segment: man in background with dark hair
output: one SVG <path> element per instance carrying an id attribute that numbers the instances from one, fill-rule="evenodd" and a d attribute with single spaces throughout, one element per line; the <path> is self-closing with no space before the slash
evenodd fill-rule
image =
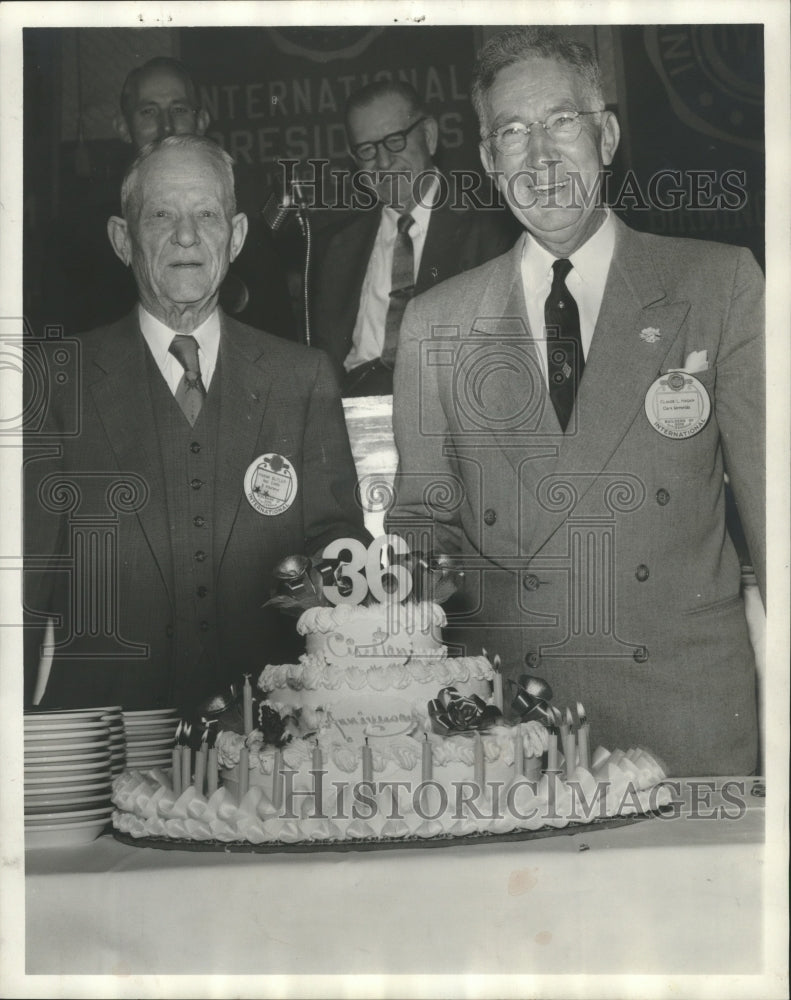
<path id="1" fill-rule="evenodd" d="M 410 84 L 381 80 L 352 94 L 346 106 L 346 129 L 350 152 L 358 169 L 367 172 L 378 204 L 369 211 L 361 210 L 318 236 L 311 313 L 314 345 L 327 351 L 337 366 L 345 396 L 392 394 L 393 370 L 402 314 L 410 297 L 505 251 L 512 240 L 505 213 L 452 208 L 453 192 L 433 163 L 438 144 L 438 125 Z"/>
<path id="2" fill-rule="evenodd" d="M 117 204 L 95 206 L 63 226 L 59 249 L 63 285 L 48 313 L 52 322 L 64 323 L 70 335 L 110 321 L 136 301 L 136 290 L 129 274 L 120 268 L 106 242 L 106 218 L 119 210 Z M 122 86 L 119 111 L 112 122 L 119 138 L 137 153 L 150 142 L 176 135 L 205 136 L 210 123 L 208 111 L 200 106 L 194 81 L 184 64 L 169 56 L 157 56 L 130 71 Z M 253 326 L 293 340 L 296 336 L 296 327 L 284 271 L 271 238 L 259 218 L 260 205 L 242 205 L 250 223 L 244 251 L 235 262 L 221 289 L 221 304 L 228 313 Z"/>

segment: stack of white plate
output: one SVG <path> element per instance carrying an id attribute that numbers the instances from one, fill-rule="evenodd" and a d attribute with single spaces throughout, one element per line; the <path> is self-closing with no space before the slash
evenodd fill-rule
<path id="1" fill-rule="evenodd" d="M 24 802 L 26 847 L 67 846 L 88 843 L 97 837 L 106 826 L 113 808 L 111 802 L 111 756 L 109 726 L 102 716 L 109 710 L 101 709 L 32 713 L 24 716 Z"/>
<path id="2" fill-rule="evenodd" d="M 154 767 L 170 767 L 172 760 L 172 754 L 179 718 L 175 709 L 158 709 L 154 710 L 124 711 L 123 718 L 126 741 L 126 768 L 146 769 Z"/>

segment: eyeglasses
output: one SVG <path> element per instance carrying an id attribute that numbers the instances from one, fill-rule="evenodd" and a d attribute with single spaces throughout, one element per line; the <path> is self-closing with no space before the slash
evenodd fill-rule
<path id="1" fill-rule="evenodd" d="M 152 118 L 159 117 L 166 110 L 172 118 L 178 120 L 184 120 L 196 116 L 196 109 L 182 104 L 172 105 L 166 108 L 153 104 L 149 104 L 136 109 L 136 113 L 144 118 Z"/>
<path id="2" fill-rule="evenodd" d="M 362 161 L 373 161 L 377 154 L 377 147 L 382 146 L 391 152 L 401 152 L 406 148 L 408 134 L 418 125 L 426 119 L 426 115 L 419 118 L 405 130 L 391 133 L 378 140 L 365 142 L 349 147 L 353 157 Z"/>
<path id="3" fill-rule="evenodd" d="M 530 123 L 512 122 L 499 127 L 485 137 L 483 142 L 492 139 L 495 147 L 499 152 L 510 154 L 526 152 L 533 126 L 540 124 L 551 139 L 560 142 L 568 142 L 576 140 L 580 134 L 582 126 L 580 119 L 582 115 L 598 114 L 602 111 L 566 111 L 553 112 L 543 121 L 535 121 Z"/>

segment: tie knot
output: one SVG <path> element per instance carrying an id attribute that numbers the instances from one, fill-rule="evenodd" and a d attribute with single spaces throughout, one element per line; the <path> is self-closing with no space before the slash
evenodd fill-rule
<path id="1" fill-rule="evenodd" d="M 567 275 L 572 270 L 573 266 L 568 258 L 555 259 L 552 266 L 554 277 L 552 282 L 564 282 Z"/>
<path id="2" fill-rule="evenodd" d="M 408 234 L 409 231 L 414 221 L 413 217 L 408 213 L 400 215 L 397 221 L 397 226 L 398 232 L 402 235 Z"/>
<path id="3" fill-rule="evenodd" d="M 172 355 L 177 358 L 187 374 L 191 374 L 196 376 L 200 376 L 200 369 L 198 359 L 198 344 L 195 338 L 191 335 L 175 335 L 170 345 L 169 350 Z"/>

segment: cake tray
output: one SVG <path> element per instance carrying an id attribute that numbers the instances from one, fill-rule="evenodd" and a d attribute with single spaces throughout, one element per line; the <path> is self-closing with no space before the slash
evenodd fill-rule
<path id="1" fill-rule="evenodd" d="M 587 823 L 570 823 L 563 828 L 544 827 L 534 831 L 526 830 L 499 834 L 484 832 L 462 836 L 441 835 L 430 839 L 413 836 L 393 838 L 367 838 L 322 841 L 270 842 L 259 844 L 243 841 L 224 842 L 216 840 L 196 841 L 158 836 L 136 837 L 113 828 L 112 836 L 120 842 L 131 846 L 167 850 L 225 853 L 308 853 L 349 852 L 439 848 L 459 846 L 521 842 L 560 836 L 569 836 L 586 832 L 595 833 L 599 831 L 627 826 L 650 819 L 670 814 L 678 805 L 676 801 L 651 812 L 593 820 Z"/>

